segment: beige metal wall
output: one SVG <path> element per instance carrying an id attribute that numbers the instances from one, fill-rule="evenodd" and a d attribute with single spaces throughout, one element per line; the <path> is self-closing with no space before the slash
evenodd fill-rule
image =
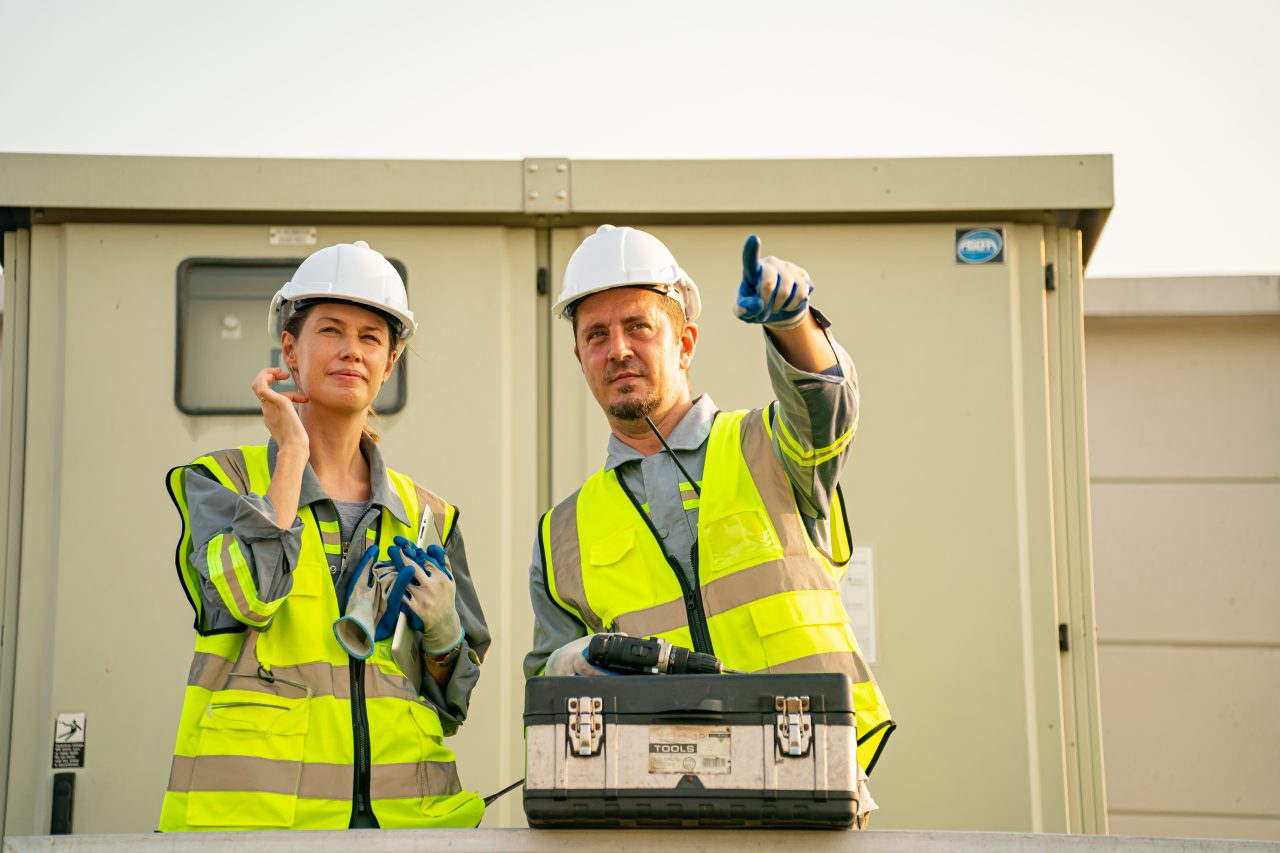
<path id="1" fill-rule="evenodd" d="M 1280 839 L 1280 740 L 1274 731 L 1280 687 L 1280 405 L 1280 277 L 1091 281 L 1087 331 L 1093 511 L 1097 568 L 1099 640 L 1110 821 L 1114 833 Z"/>
<path id="2" fill-rule="evenodd" d="M 175 272 L 182 259 L 195 256 L 251 257 L 296 256 L 298 247 L 268 247 L 266 226 L 67 225 L 33 228 L 27 466 L 18 645 L 21 650 L 15 688 L 10 773 L 6 832 L 24 834 L 48 831 L 52 723 L 57 712 L 87 712 L 86 769 L 77 773 L 76 826 L 78 832 L 144 831 L 156 823 L 191 650 L 191 616 L 172 568 L 178 521 L 164 488 L 165 469 L 211 449 L 265 439 L 260 419 L 249 417 L 186 417 L 173 404 Z M 409 406 L 380 425 L 388 459 L 462 506 L 462 526 L 481 598 L 498 639 L 473 702 L 476 712 L 456 742 L 465 783 L 486 793 L 521 775 L 521 728 L 509 710 L 519 706 L 522 683 L 519 662 L 530 627 L 523 585 L 513 581 L 513 568 L 527 562 L 528 532 L 534 524 L 536 462 L 534 329 L 533 232 L 500 228 L 351 228 L 321 227 L 320 244 L 360 238 L 403 261 L 410 272 L 411 300 L 423 324 L 411 350 Z M 495 817 L 512 819 L 510 804 Z"/>
<path id="3" fill-rule="evenodd" d="M 4 332 L 6 378 L 18 378 L 6 462 L 6 524 L 22 527 L 6 544 L 3 652 L 0 691 L 13 697 L 5 832 L 36 833 L 48 826 L 52 721 L 58 711 L 88 712 L 87 767 L 78 773 L 76 831 L 147 830 L 158 812 L 191 644 L 190 619 L 171 566 L 178 524 L 162 485 L 166 468 L 213 448 L 262 439 L 258 418 L 182 416 L 172 400 L 176 267 L 185 257 L 297 257 L 300 249 L 267 245 L 268 224 L 318 224 L 317 245 L 360 238 L 406 263 L 413 305 L 424 321 L 412 359 L 408 408 L 381 425 L 389 458 L 462 506 L 474 574 L 498 639 L 473 702 L 474 714 L 455 743 L 466 784 L 486 794 L 523 775 L 521 657 L 531 634 L 525 582 L 536 517 L 548 502 L 569 492 L 604 459 L 605 424 L 576 371 L 566 325 L 549 317 L 549 296 L 536 293 L 535 273 L 545 266 L 552 296 L 572 248 L 598 223 L 651 225 L 700 282 L 708 307 L 693 379 L 725 408 L 763 403 L 769 394 L 759 333 L 733 320 L 730 309 L 745 233 L 760 232 L 767 251 L 806 265 L 860 370 L 865 414 L 845 484 L 859 544 L 871 547 L 876 571 L 878 671 L 901 727 L 875 777 L 882 826 L 1105 832 L 1097 705 L 1083 405 L 1079 269 L 1111 202 L 1109 158 L 982 158 L 971 161 L 812 161 L 776 163 L 378 163 L 214 161 L 0 155 L 0 203 L 32 206 L 34 227 L 7 236 L 31 285 L 5 313 L 31 320 Z M 954 261 L 955 227 L 1004 223 L 1008 240 L 1006 264 L 969 267 Z M 509 795 L 485 819 L 489 827 L 523 824 L 518 794 Z M 1072 650 L 1058 651 L 1058 623 L 1066 623 Z M 1056 269 L 1056 290 L 1045 290 L 1046 263 Z"/>
<path id="4" fill-rule="evenodd" d="M 875 774 L 874 789 L 883 807 L 877 826 L 1053 831 L 1104 831 L 1100 765 L 1082 767 L 1075 740 L 1097 730 L 1097 710 L 1063 708 L 1059 666 L 1071 689 L 1073 655 L 1058 652 L 1056 600 L 1070 583 L 1088 585 L 1087 501 L 1082 517 L 1058 492 L 1075 462 L 1054 459 L 1049 419 L 1065 432 L 1059 378 L 1049 381 L 1047 315 L 1074 316 L 1078 341 L 1078 286 L 1045 292 L 1042 240 L 1057 241 L 1060 229 L 1006 224 L 1010 252 L 1006 265 L 963 266 L 954 261 L 954 224 L 759 227 L 765 251 L 804 265 L 816 283 L 815 303 L 828 313 L 859 369 L 863 408 L 853 457 L 844 479 L 856 544 L 871 546 L 874 555 L 879 658 L 875 668 L 900 726 Z M 699 284 L 705 306 L 692 374 L 696 393 L 709 392 L 722 409 L 762 405 L 770 398 L 760 330 L 738 322 L 730 311 L 738 280 L 744 227 L 652 227 Z M 608 429 L 573 360 L 569 325 L 558 321 L 552 329 L 553 494 L 559 501 L 603 462 Z M 555 290 L 565 257 L 591 229 L 567 229 L 554 232 Z M 1072 538 L 1067 519 L 1084 529 L 1084 552 L 1054 551 Z M 1073 657 L 1092 660 L 1090 625 Z M 1058 359 L 1069 366 L 1079 347 Z"/>

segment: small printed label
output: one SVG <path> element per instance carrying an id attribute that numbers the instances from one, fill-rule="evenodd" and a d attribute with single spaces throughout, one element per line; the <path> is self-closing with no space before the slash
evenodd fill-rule
<path id="1" fill-rule="evenodd" d="M 53 747 L 52 764 L 53 769 L 84 768 L 85 733 L 86 717 L 85 713 L 61 713 L 56 716 Z"/>
<path id="2" fill-rule="evenodd" d="M 729 726 L 704 727 L 700 726 L 673 726 L 651 725 L 649 729 L 649 773 L 706 774 L 729 774 L 731 769 L 731 735 Z"/>
<path id="3" fill-rule="evenodd" d="M 973 265 L 1004 262 L 1004 237 L 1002 228 L 980 228 L 976 229 L 956 229 L 956 258 L 958 263 Z"/>
<path id="4" fill-rule="evenodd" d="M 875 581 L 872 548 L 863 546 L 853 547 L 851 557 L 841 582 L 841 597 L 865 663 L 877 664 Z"/>
<path id="5" fill-rule="evenodd" d="M 313 227 L 277 227 L 269 227 L 269 245 L 291 246 L 298 245 L 308 246 L 315 245 L 317 241 L 317 229 Z"/>

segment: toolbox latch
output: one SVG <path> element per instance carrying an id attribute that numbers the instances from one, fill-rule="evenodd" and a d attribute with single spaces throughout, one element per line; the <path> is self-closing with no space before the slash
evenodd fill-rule
<path id="1" fill-rule="evenodd" d="M 807 754 L 811 743 L 812 725 L 810 711 L 810 698 L 806 696 L 775 696 L 775 707 L 777 711 L 777 739 L 780 749 L 789 756 L 801 756 Z"/>
<path id="2" fill-rule="evenodd" d="M 568 735 L 573 754 L 580 756 L 590 756 L 598 753 L 603 732 L 602 699 L 597 697 L 572 697 L 567 700 L 568 716 Z"/>

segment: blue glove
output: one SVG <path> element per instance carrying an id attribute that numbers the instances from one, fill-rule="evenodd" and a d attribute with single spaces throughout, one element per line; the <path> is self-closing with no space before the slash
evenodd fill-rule
<path id="1" fill-rule="evenodd" d="M 769 328 L 779 330 L 794 328 L 803 322 L 808 313 L 809 297 L 814 287 L 806 271 L 792 263 L 770 256 L 759 259 L 760 239 L 755 234 L 748 236 L 743 249 L 743 277 L 738 290 L 734 313 L 745 322 L 764 325 Z"/>
<path id="2" fill-rule="evenodd" d="M 403 536 L 396 536 L 393 541 L 398 548 L 411 560 L 424 568 L 430 577 L 430 570 L 433 566 L 443 572 L 448 579 L 453 580 L 453 576 L 447 567 L 445 553 L 441 546 L 432 544 L 424 550 Z"/>
<path id="3" fill-rule="evenodd" d="M 424 651 L 430 654 L 442 654 L 456 647 L 464 636 L 455 604 L 456 588 L 453 575 L 448 569 L 445 551 L 439 544 L 432 544 L 424 550 L 403 537 L 396 537 L 394 546 L 387 550 L 393 561 L 410 569 L 422 568 L 425 580 L 406 588 L 402 606 L 406 611 L 415 628 L 421 631 Z"/>
<path id="4" fill-rule="evenodd" d="M 387 550 L 392 562 L 381 564 L 394 573 L 395 578 L 387 592 L 386 607 L 378 623 L 375 636 L 376 640 L 382 640 L 391 637 L 394 633 L 397 620 L 401 611 L 406 609 L 404 604 L 406 589 L 414 579 L 415 569 L 414 565 L 406 565 L 398 550 L 393 546 Z M 411 622 L 414 615 L 409 611 Z"/>

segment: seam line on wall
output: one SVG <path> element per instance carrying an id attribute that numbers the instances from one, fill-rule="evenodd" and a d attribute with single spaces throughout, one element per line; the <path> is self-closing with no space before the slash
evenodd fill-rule
<path id="1" fill-rule="evenodd" d="M 1264 650 L 1269 651 L 1280 650 L 1280 641 L 1269 642 L 1241 641 L 1229 641 L 1207 640 L 1203 641 L 1181 640 L 1147 640 L 1125 639 L 1107 639 L 1099 637 L 1098 642 L 1099 646 L 1168 648 L 1238 649 L 1243 650 Z"/>

